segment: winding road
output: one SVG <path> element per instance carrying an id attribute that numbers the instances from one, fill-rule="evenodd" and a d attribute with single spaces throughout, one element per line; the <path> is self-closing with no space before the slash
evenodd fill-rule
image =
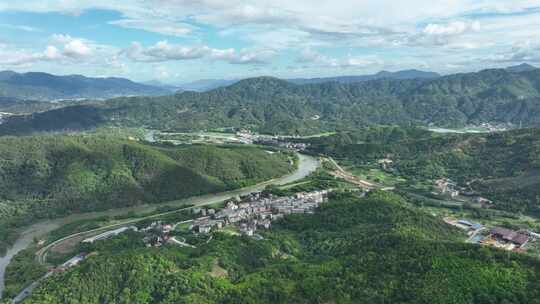
<path id="1" fill-rule="evenodd" d="M 66 217 L 53 220 L 39 222 L 28 227 L 21 235 L 21 236 L 7 252 L 4 256 L 0 257 L 0 296 L 4 288 L 4 281 L 5 269 L 15 254 L 28 247 L 32 243 L 34 239 L 42 237 L 48 233 L 66 224 L 83 219 L 92 219 L 107 215 L 110 216 L 125 215 L 129 212 L 134 212 L 141 213 L 153 211 L 160 206 L 179 207 L 187 205 L 200 206 L 208 205 L 223 201 L 241 195 L 245 195 L 263 190 L 267 185 L 280 185 L 287 184 L 302 179 L 320 167 L 320 161 L 316 158 L 302 154 L 298 154 L 299 160 L 297 169 L 294 173 L 244 188 L 215 194 L 209 194 L 171 202 L 166 202 L 158 204 L 147 204 L 104 211 L 74 214 Z M 64 237 L 49 244 L 38 251 L 37 258 L 40 262 L 45 263 L 47 252 L 52 248 L 64 242 L 73 238 L 100 231 L 137 222 L 142 220 L 165 215 L 194 207 L 185 208 L 161 213 L 142 218 L 130 219 L 108 226 L 77 233 Z"/>

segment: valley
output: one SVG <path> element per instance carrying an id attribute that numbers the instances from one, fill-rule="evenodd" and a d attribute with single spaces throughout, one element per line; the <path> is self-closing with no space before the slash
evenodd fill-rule
<path id="1" fill-rule="evenodd" d="M 455 244 L 472 243 L 469 252 L 483 241 L 484 246 L 497 246 L 507 248 L 505 241 L 498 241 L 492 229 L 506 229 L 527 235 L 527 244 L 522 246 L 519 256 L 535 257 L 540 255 L 539 242 L 531 235 L 539 231 L 538 220 L 532 209 L 522 216 L 516 216 L 498 199 L 494 198 L 495 208 L 485 208 L 466 197 L 454 197 L 444 193 L 435 195 L 430 192 L 437 177 L 450 177 L 458 179 L 458 175 L 448 175 L 443 172 L 459 172 L 454 163 L 442 162 L 445 171 L 436 175 L 418 172 L 413 175 L 409 163 L 415 164 L 424 158 L 423 149 L 427 148 L 433 158 L 434 147 L 441 146 L 444 153 L 452 153 L 448 145 L 456 146 L 463 151 L 470 151 L 468 145 L 481 144 L 504 153 L 522 142 L 529 143 L 537 138 L 537 130 L 520 130 L 507 132 L 461 134 L 432 132 L 422 128 L 372 127 L 356 132 L 341 132 L 305 137 L 273 137 L 243 131 L 236 133 L 165 133 L 157 132 L 141 133 L 154 144 L 197 148 L 200 144 L 221 147 L 236 147 L 239 142 L 249 145 L 258 141 L 265 145 L 262 149 L 302 147 L 304 152 L 315 156 L 299 154 L 298 169 L 294 174 L 238 190 L 155 204 L 148 204 L 88 214 L 77 214 L 51 222 L 56 224 L 46 229 L 40 228 L 39 234 L 28 234 L 16 241 L 14 251 L 31 246 L 22 253 L 30 255 L 25 258 L 19 254 L 18 268 L 34 264 L 34 255 L 38 262 L 33 267 L 45 267 L 52 269 L 43 280 L 39 280 L 17 296 L 18 300 L 38 298 L 51 281 L 60 278 L 63 272 L 70 273 L 80 271 L 79 259 L 84 266 L 91 261 L 103 259 L 102 254 L 111 258 L 128 250 L 137 250 L 137 245 L 126 250 L 123 245 L 114 245 L 126 238 L 138 244 L 133 233 L 128 232 L 97 242 L 94 250 L 80 241 L 120 228 L 152 222 L 163 222 L 175 228 L 171 243 L 160 243 L 160 250 L 173 251 L 199 250 L 212 247 L 215 242 L 222 243 L 224 234 L 234 238 L 247 233 L 238 226 L 231 226 L 223 229 L 211 228 L 211 232 L 195 233 L 189 231 L 186 225 L 201 226 L 201 221 L 190 211 L 199 209 L 226 210 L 222 203 L 232 198 L 261 192 L 282 196 L 295 195 L 299 192 L 338 189 L 331 197 L 351 195 L 355 197 L 386 195 L 377 193 L 395 192 L 401 197 L 389 195 L 394 200 L 402 200 L 402 204 L 442 224 L 457 227 L 451 234 Z M 25 287 L 46 272 L 41 272 L 19 277 L 27 283 L 17 288 Z M 253 237 L 274 240 L 273 229 L 258 231 Z M 205 140 L 200 142 L 185 141 L 185 136 L 197 135 Z M 219 263 L 220 273 L 231 274 L 235 270 Z M 507 148 L 500 145 L 501 138 L 512 137 Z M 59 266 L 70 258 L 77 259 L 73 266 Z M 15 296 L 20 290 L 15 289 L 10 278 L 10 295 Z M 474 230 L 460 223 L 482 223 Z M 183 136 L 182 142 L 170 142 L 170 136 Z M 492 167 L 495 173 L 503 165 L 497 160 L 497 167 Z M 493 145 L 484 143 L 486 138 L 497 143 Z M 38 236 L 45 243 L 41 244 L 34 243 Z M 89 262 L 76 257 L 88 255 Z M 492 198 L 488 193 L 478 192 L 476 196 L 483 195 Z M 417 147 L 411 155 L 408 146 Z M 281 227 L 283 221 L 276 221 L 276 227 Z M 494 162 L 489 159 L 477 159 L 483 162 Z M 60 267 L 60 273 L 54 274 L 56 267 Z M 10 260 L 13 253 L 3 258 Z M 528 165 L 536 163 L 533 157 Z M 285 215 L 285 223 L 289 217 L 295 215 Z M 470 176 L 461 171 L 460 176 Z M 430 231 L 426 236 L 435 237 Z M 421 167 L 428 167 L 421 162 Z M 474 170 L 474 165 L 467 170 Z M 478 173 L 471 171 L 472 176 Z"/>
<path id="2" fill-rule="evenodd" d="M 277 185 L 290 183 L 305 177 L 315 170 L 318 166 L 318 161 L 311 157 L 304 155 L 299 155 L 299 160 L 297 169 L 291 174 L 255 185 L 237 190 L 229 191 L 217 194 L 198 196 L 180 200 L 163 202 L 159 204 L 143 204 L 135 206 L 119 208 L 112 210 L 73 214 L 63 218 L 39 222 L 28 227 L 21 233 L 21 237 L 17 239 L 4 256 L 0 258 L 1 274 L 0 286 L 3 286 L 4 271 L 13 256 L 31 244 L 35 240 L 60 227 L 76 221 L 99 218 L 105 216 L 111 217 L 124 215 L 137 214 L 153 213 L 161 207 L 172 208 L 180 208 L 183 206 L 202 206 L 210 204 L 214 204 L 235 196 L 244 195 L 261 190 L 268 185 L 275 184 Z M 138 217 L 132 220 L 123 220 L 122 222 L 113 224 L 115 226 L 121 226 L 133 222 L 144 220 L 145 218 Z M 147 217 L 151 218 L 177 212 L 178 211 L 166 211 L 168 212 L 153 214 Z"/>
<path id="3" fill-rule="evenodd" d="M 280 1 L 262 0 L 155 1 L 151 0 L 91 1 L 4 0 L 0 2 L 0 304 L 540 304 L 540 42 L 539 38 L 540 2 L 536 0 L 399 1 L 385 0 Z"/>

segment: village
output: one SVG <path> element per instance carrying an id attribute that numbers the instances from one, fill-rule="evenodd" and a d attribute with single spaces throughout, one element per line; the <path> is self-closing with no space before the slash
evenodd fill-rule
<path id="1" fill-rule="evenodd" d="M 434 181 L 434 186 L 435 190 L 431 193 L 435 196 L 443 197 L 447 197 L 453 199 L 459 199 L 460 201 L 467 202 L 475 204 L 480 207 L 485 208 L 490 208 L 494 207 L 493 201 L 484 197 L 476 195 L 476 194 L 471 188 L 469 184 L 466 186 L 458 186 L 458 184 L 452 180 L 448 178 L 442 178 Z"/>
<path id="2" fill-rule="evenodd" d="M 292 140 L 298 137 L 292 136 L 287 137 L 275 135 L 266 135 L 255 133 L 248 129 L 240 128 L 229 128 L 224 132 L 210 132 L 202 131 L 194 133 L 149 132 L 147 141 L 157 141 L 162 143 L 166 143 L 174 145 L 207 144 L 243 144 L 250 145 L 254 144 L 286 149 L 298 152 L 305 151 L 309 144 Z M 137 141 L 135 137 L 129 137 L 130 140 Z"/>
<path id="3" fill-rule="evenodd" d="M 327 201 L 328 190 L 323 190 L 306 193 L 307 192 L 298 193 L 291 197 L 275 197 L 270 194 L 264 195 L 260 192 L 249 195 L 237 201 L 228 201 L 225 208 L 217 212 L 213 209 L 202 209 L 199 211 L 202 216 L 196 219 L 190 227 L 190 230 L 197 233 L 208 233 L 212 231 L 221 229 L 228 225 L 235 225 L 241 233 L 252 237 L 257 229 L 269 229 L 272 222 L 289 214 L 305 214 L 314 213 L 315 209 L 321 204 Z"/>
<path id="4" fill-rule="evenodd" d="M 97 241 L 105 240 L 129 231 L 133 231 L 141 234 L 141 239 L 147 247 L 158 247 L 168 243 L 188 247 L 194 247 L 194 245 L 187 243 L 184 237 L 186 233 L 199 236 L 226 229 L 233 229 L 236 233 L 259 239 L 263 238 L 255 231 L 270 229 L 272 222 L 290 214 L 313 214 L 316 208 L 328 200 L 329 189 L 310 192 L 302 192 L 289 197 L 278 197 L 268 193 L 258 192 L 226 201 L 223 209 L 205 208 L 198 207 L 191 209 L 196 218 L 175 223 L 168 223 L 158 220 L 150 223 L 143 227 L 139 227 L 135 225 L 122 227 L 99 234 L 82 240 L 83 244 L 91 244 Z M 62 270 L 75 265 L 85 257 L 80 255 L 62 265 Z M 181 227 L 188 227 L 183 231 Z"/>

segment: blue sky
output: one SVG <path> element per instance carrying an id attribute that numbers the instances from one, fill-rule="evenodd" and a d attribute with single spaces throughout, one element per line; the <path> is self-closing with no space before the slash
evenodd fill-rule
<path id="1" fill-rule="evenodd" d="M 407 1 L 373 0 L 256 0 L 113 0 L 30 0 L 22 1 L 0 0 L 0 68 L 18 71 L 41 71 L 59 74 L 82 74 L 90 76 L 121 76 L 140 81 L 156 79 L 169 83 L 179 83 L 197 79 L 222 78 L 239 78 L 263 75 L 282 77 L 312 77 L 374 73 L 381 70 L 420 69 L 449 73 L 473 71 L 491 67 L 501 67 L 524 62 L 540 65 L 540 0 L 411 0 Z"/>

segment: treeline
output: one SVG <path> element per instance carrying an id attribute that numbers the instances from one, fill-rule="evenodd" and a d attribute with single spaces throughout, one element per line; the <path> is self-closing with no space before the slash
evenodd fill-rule
<path id="1" fill-rule="evenodd" d="M 346 194 L 337 195 L 313 215 L 291 215 L 273 227 L 272 231 L 264 234 L 265 240 L 259 241 L 246 237 L 238 237 L 216 232 L 212 241 L 195 249 L 167 246 L 159 248 L 145 248 L 137 242 L 137 233 L 122 235 L 110 241 L 108 246 L 101 246 L 99 255 L 90 258 L 77 267 L 49 279 L 28 299 L 28 303 L 298 303 L 509 303 L 540 303 L 540 261 L 528 257 L 463 243 L 461 233 L 438 219 L 408 206 L 407 202 L 395 194 L 376 192 L 362 199 Z"/>
<path id="2" fill-rule="evenodd" d="M 29 219 L 54 217 L 76 212 L 101 210 L 118 207 L 180 199 L 196 195 L 223 191 L 248 185 L 287 174 L 293 169 L 289 162 L 290 155 L 282 153 L 270 154 L 259 148 L 236 146 L 192 146 L 176 147 L 149 145 L 105 135 L 85 135 L 63 136 L 44 135 L 27 137 L 0 137 L 0 228 L 0 248 L 14 239 L 14 230 L 27 223 Z"/>

